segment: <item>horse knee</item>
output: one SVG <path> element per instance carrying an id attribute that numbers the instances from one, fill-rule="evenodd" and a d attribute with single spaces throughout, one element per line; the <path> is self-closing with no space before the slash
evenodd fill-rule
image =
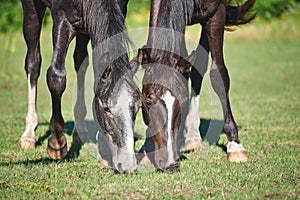
<path id="1" fill-rule="evenodd" d="M 53 67 L 50 67 L 47 72 L 47 82 L 49 90 L 50 90 L 51 94 L 55 94 L 59 96 L 61 96 L 64 91 L 66 87 L 66 72 L 63 68 L 63 70 L 59 70 Z"/>
<path id="2" fill-rule="evenodd" d="M 36 54 L 35 52 L 34 55 L 29 55 L 30 53 L 27 54 L 25 64 L 25 70 L 28 77 L 30 74 L 30 82 L 35 84 L 40 74 L 41 58 L 41 54 L 40 56 L 39 50 Z"/>
<path id="3" fill-rule="evenodd" d="M 212 64 L 210 72 L 210 77 L 213 89 L 220 95 L 223 92 L 221 91 L 225 91 L 227 93 L 229 89 L 229 86 L 230 82 L 227 68 L 224 66 L 219 66 L 215 64 Z"/>

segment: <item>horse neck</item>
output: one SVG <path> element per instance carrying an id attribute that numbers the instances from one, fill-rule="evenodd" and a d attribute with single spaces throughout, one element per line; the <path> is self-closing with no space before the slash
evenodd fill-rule
<path id="1" fill-rule="evenodd" d="M 87 19 L 88 29 L 92 44 L 93 50 L 93 64 L 97 72 L 95 76 L 98 76 L 98 71 L 99 73 L 104 70 L 101 65 L 100 60 L 103 54 L 107 53 L 109 58 L 112 70 L 118 69 L 117 72 L 122 71 L 128 71 L 129 63 L 127 54 L 129 46 L 131 42 L 126 31 L 124 16 L 124 14 L 121 8 L 125 0 L 88 0 Z"/>
<path id="2" fill-rule="evenodd" d="M 147 45 L 153 49 L 158 49 L 151 52 L 151 54 L 164 54 L 159 56 L 161 58 L 169 57 L 167 54 L 171 52 L 174 54 L 181 55 L 184 42 L 184 33 L 185 27 L 190 19 L 192 18 L 192 13 L 194 5 L 194 0 L 181 0 L 177 1 L 167 0 L 152 0 L 151 2 L 150 27 Z"/>
<path id="3" fill-rule="evenodd" d="M 91 39 L 92 45 L 96 45 L 118 34 L 122 33 L 126 30 L 125 23 L 125 17 L 121 7 L 122 7 L 120 1 L 114 0 L 107 1 L 103 0 L 89 0 L 88 5 L 87 19 L 88 29 Z M 128 38 L 123 39 L 127 42 Z"/>

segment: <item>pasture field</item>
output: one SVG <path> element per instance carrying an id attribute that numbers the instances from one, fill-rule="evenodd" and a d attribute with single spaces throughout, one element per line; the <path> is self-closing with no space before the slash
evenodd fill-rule
<path id="1" fill-rule="evenodd" d="M 299 14 L 296 21 L 292 17 L 273 23 L 254 22 L 254 25 L 245 26 L 237 31 L 226 35 L 224 52 L 231 79 L 231 87 L 230 94 L 233 112 L 239 127 L 240 138 L 248 152 L 249 162 L 244 164 L 232 164 L 227 161 L 224 149 L 228 141 L 223 134 L 216 143 L 205 140 L 201 150 L 185 154 L 186 159 L 182 159 L 180 173 L 156 173 L 151 165 L 140 166 L 138 173 L 131 175 L 116 174 L 112 171 L 98 167 L 96 152 L 97 145 L 92 142 L 84 145 L 77 154 L 69 159 L 54 162 L 48 158 L 46 150 L 51 110 L 51 101 L 45 79 L 47 68 L 50 64 L 52 54 L 50 26 L 43 30 L 41 42 L 43 61 L 38 89 L 38 98 L 39 126 L 36 131 L 37 147 L 33 150 L 24 151 L 19 149 L 18 144 L 23 131 L 27 105 L 27 82 L 24 69 L 25 45 L 21 32 L 9 36 L 0 34 L 0 55 L 1 66 L 0 81 L 0 181 L 0 199 L 189 199 L 300 199 L 300 57 Z M 66 123 L 65 127 L 69 148 L 73 147 L 72 140 L 74 83 L 76 75 L 73 69 L 72 52 L 75 43 L 71 43 L 67 59 L 67 88 L 63 96 L 63 113 Z M 201 132 L 205 136 L 205 125 L 221 119 L 212 119 L 212 110 L 220 111 L 219 106 L 212 103 L 213 96 L 210 92 L 209 80 L 206 75 L 201 98 Z M 138 138 L 136 150 L 142 144 L 145 128 L 139 111 L 136 127 Z M 91 136 L 95 132 L 91 116 L 88 116 L 88 123 Z M 192 28 L 189 33 L 196 38 L 196 29 Z M 136 75 L 137 82 L 141 79 L 142 71 Z M 87 96 L 91 96 L 91 90 L 87 91 Z M 129 29 L 132 19 L 129 15 Z M 291 25 L 299 23 L 291 28 L 286 22 Z M 141 22 L 145 27 L 148 23 Z M 146 35 L 140 36 L 145 39 Z"/>

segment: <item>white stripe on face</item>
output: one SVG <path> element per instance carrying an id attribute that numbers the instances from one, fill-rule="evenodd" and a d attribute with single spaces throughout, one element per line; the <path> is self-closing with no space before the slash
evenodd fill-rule
<path id="1" fill-rule="evenodd" d="M 172 133 L 171 135 L 172 124 L 173 106 L 175 101 L 175 97 L 169 92 L 171 91 L 167 91 L 161 98 L 165 103 L 166 105 L 168 116 L 167 121 L 168 119 L 168 130 L 167 128 L 168 133 L 167 144 L 168 158 L 167 165 L 169 165 L 175 162 L 174 158 L 174 154 L 172 146 Z"/>
<path id="2" fill-rule="evenodd" d="M 118 96 L 117 104 L 113 107 L 116 110 L 112 111 L 113 113 L 123 115 L 125 127 L 124 126 L 124 131 L 126 134 L 126 146 L 128 153 L 133 154 L 134 154 L 134 144 L 133 125 L 132 117 L 130 114 L 129 106 L 131 98 L 131 96 L 128 92 L 128 90 L 124 87 L 123 86 L 119 93 L 119 98 Z"/>

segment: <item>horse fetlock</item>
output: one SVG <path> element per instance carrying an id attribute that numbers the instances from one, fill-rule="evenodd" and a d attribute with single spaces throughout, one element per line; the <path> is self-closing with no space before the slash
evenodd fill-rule
<path id="1" fill-rule="evenodd" d="M 56 160 L 64 158 L 67 154 L 68 153 L 66 137 L 62 134 L 59 135 L 59 136 L 52 134 L 51 134 L 48 139 L 48 145 L 47 150 L 48 154 L 52 159 Z"/>
<path id="2" fill-rule="evenodd" d="M 21 138 L 19 143 L 19 147 L 22 149 L 34 149 L 35 147 L 35 142 L 36 144 L 35 137 L 35 127 L 37 127 L 31 124 L 26 123 L 26 129 L 23 134 Z"/>
<path id="3" fill-rule="evenodd" d="M 74 126 L 73 135 L 73 142 L 81 144 L 83 144 L 89 141 L 88 132 L 87 128 L 85 128 L 82 130 L 80 130 L 75 127 Z"/>

